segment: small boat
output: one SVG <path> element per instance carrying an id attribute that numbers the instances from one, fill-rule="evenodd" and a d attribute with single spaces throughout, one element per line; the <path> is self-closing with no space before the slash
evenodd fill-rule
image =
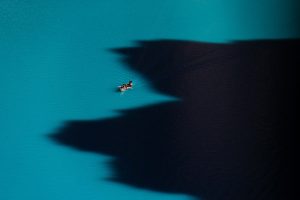
<path id="1" fill-rule="evenodd" d="M 122 84 L 121 86 L 118 86 L 120 92 L 123 92 L 129 90 L 127 89 L 132 89 L 133 88 L 133 84 L 132 81 L 130 81 L 126 84 Z"/>

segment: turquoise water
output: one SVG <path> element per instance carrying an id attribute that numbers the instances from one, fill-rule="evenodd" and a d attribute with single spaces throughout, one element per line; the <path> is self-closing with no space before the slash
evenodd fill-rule
<path id="1" fill-rule="evenodd" d="M 106 162 L 112 158 L 74 150 L 54 143 L 47 139 L 47 135 L 54 132 L 67 120 L 97 119 L 117 116 L 116 110 L 175 100 L 174 98 L 153 91 L 142 77 L 127 69 L 109 49 L 116 47 L 126 47 L 132 45 L 137 40 L 176 39 L 215 42 L 228 42 L 234 40 L 279 39 L 300 37 L 297 27 L 297 8 L 292 0 L 254 0 L 250 1 L 230 0 L 192 0 L 186 1 L 176 0 L 152 1 L 142 0 L 89 0 L 85 1 L 49 0 L 40 1 L 36 0 L 0 0 L 0 142 L 0 200 L 36 199 L 63 199 L 148 200 L 187 200 L 193 198 L 183 194 L 169 194 L 139 189 L 105 180 L 113 175 Z M 132 78 L 136 84 L 142 86 L 121 96 L 113 91 L 115 86 Z"/>

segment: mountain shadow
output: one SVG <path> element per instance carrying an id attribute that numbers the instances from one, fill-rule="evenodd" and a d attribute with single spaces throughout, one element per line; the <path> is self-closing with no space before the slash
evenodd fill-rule
<path id="1" fill-rule="evenodd" d="M 225 44 L 205 43 L 189 41 L 159 40 L 155 41 L 142 41 L 131 47 L 111 50 L 116 54 L 121 55 L 122 61 L 128 68 L 141 74 L 157 91 L 178 97 L 179 101 L 159 104 L 120 111 L 122 116 L 110 119 L 84 121 L 69 121 L 57 132 L 50 135 L 51 139 L 62 145 L 69 146 L 82 151 L 86 151 L 113 156 L 111 166 L 116 175 L 110 180 L 141 188 L 172 193 L 182 193 L 209 200 L 285 200 L 294 199 L 295 186 L 293 182 L 294 168 L 294 153 L 293 134 L 295 130 L 296 80 L 296 66 L 299 66 L 299 40 L 278 40 L 244 41 Z"/>

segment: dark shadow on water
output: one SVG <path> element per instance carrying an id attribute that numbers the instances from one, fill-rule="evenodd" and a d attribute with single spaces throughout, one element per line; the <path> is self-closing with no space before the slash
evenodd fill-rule
<path id="1" fill-rule="evenodd" d="M 178 97 L 181 101 L 160 104 L 120 111 L 122 115 L 118 118 L 90 121 L 70 121 L 58 132 L 49 136 L 58 143 L 80 150 L 105 154 L 115 157 L 111 165 L 116 174 L 112 180 L 141 188 L 173 193 L 183 193 L 210 200 L 287 200 L 294 199 L 295 186 L 292 182 L 294 158 L 293 134 L 295 125 L 296 85 L 296 74 L 295 69 L 299 64 L 299 40 L 244 41 L 227 44 L 217 44 L 186 41 L 161 40 L 139 42 L 133 47 L 115 49 L 111 51 L 122 56 L 122 60 L 130 69 L 142 74 L 157 91 Z"/>

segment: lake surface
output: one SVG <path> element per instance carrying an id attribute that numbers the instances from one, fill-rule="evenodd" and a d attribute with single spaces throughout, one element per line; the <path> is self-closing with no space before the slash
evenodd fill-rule
<path id="1" fill-rule="evenodd" d="M 48 139 L 47 135 L 56 132 L 67 120 L 87 120 L 118 117 L 116 110 L 132 108 L 169 101 L 177 101 L 174 97 L 159 93 L 152 89 L 143 77 L 128 69 L 110 49 L 132 46 L 135 41 L 167 39 L 222 43 L 239 40 L 282 39 L 299 38 L 299 31 L 297 25 L 297 15 L 298 7 L 293 0 L 254 0 L 250 1 L 192 0 L 188 1 L 174 0 L 159 1 L 155 0 L 101 0 L 75 1 L 0 0 L 0 160 L 0 200 L 36 199 L 53 200 L 71 199 L 140 200 L 186 200 L 194 198 L 184 194 L 169 194 L 132 187 L 107 180 L 114 174 L 108 164 L 110 157 L 83 152 L 59 145 Z M 115 87 L 131 78 L 137 86 L 133 91 L 121 95 L 115 92 Z"/>

